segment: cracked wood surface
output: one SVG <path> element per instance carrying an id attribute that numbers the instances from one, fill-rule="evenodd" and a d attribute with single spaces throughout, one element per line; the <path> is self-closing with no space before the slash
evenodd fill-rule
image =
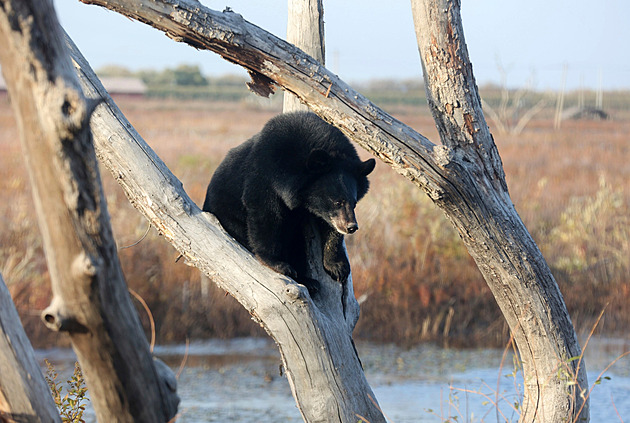
<path id="1" fill-rule="evenodd" d="M 576 335 L 561 294 L 547 264 L 514 208 L 509 195 L 500 157 L 484 117 L 465 42 L 458 1 L 442 0 L 412 0 L 412 8 L 425 79 L 428 102 L 439 130 L 442 143 L 464 158 L 463 162 L 448 166 L 453 172 L 453 180 L 460 181 L 462 201 L 446 202 L 443 206 L 489 285 L 510 327 L 519 350 L 524 372 L 525 387 L 520 422 L 587 421 L 589 416 L 587 399 L 582 398 L 582 393 L 589 388 L 583 360 L 573 360 L 582 354 Z"/>

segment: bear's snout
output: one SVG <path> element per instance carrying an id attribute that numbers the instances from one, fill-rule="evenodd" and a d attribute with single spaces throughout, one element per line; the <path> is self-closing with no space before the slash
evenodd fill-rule
<path id="1" fill-rule="evenodd" d="M 355 232 L 359 229 L 358 224 L 355 222 L 353 222 L 349 224 L 346 229 L 347 229 L 347 233 L 351 234 Z"/>
<path id="2" fill-rule="evenodd" d="M 339 233 L 344 234 L 351 234 L 356 232 L 359 228 L 355 215 L 353 206 L 347 205 L 339 210 L 331 217 L 331 221 L 332 225 Z"/>
<path id="3" fill-rule="evenodd" d="M 352 222 L 343 222 L 333 221 L 333 225 L 336 230 L 340 233 L 345 235 L 355 233 L 359 228 L 358 223 L 357 225 L 356 221 Z"/>

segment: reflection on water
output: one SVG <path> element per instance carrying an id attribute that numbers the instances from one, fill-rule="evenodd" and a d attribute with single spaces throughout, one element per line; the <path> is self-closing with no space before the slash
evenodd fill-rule
<path id="1" fill-rule="evenodd" d="M 420 422 L 441 422 L 450 416 L 457 416 L 460 422 L 491 422 L 518 421 L 518 414 L 511 407 L 522 392 L 522 380 L 520 372 L 515 375 L 512 356 L 506 357 L 500 374 L 503 350 L 448 350 L 429 345 L 423 345 L 406 350 L 390 345 L 359 344 L 357 346 L 368 379 L 383 410 L 392 423 Z M 267 339 L 249 338 L 231 340 L 216 340 L 192 343 L 189 348 L 187 360 L 178 382 L 178 392 L 181 398 L 179 423 L 224 422 L 302 422 L 285 377 L 279 375 L 280 356 L 274 343 Z M 626 422 L 630 422 L 630 357 L 626 357 L 610 368 L 605 375 L 609 377 L 595 387 L 591 396 L 591 422 L 618 422 L 617 412 Z M 592 385 L 603 369 L 622 353 L 630 349 L 630 341 L 599 339 L 590 342 L 586 352 L 589 381 Z M 59 380 L 67 380 L 72 371 L 74 356 L 70 350 L 36 351 L 39 359 L 48 358 L 61 375 Z M 177 372 L 185 352 L 185 345 L 155 347 L 155 353 Z M 499 408 L 491 405 L 498 400 Z"/>

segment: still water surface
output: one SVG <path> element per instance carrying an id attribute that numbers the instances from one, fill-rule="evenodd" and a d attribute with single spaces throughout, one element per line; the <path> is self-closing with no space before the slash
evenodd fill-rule
<path id="1" fill-rule="evenodd" d="M 410 349 L 402 349 L 395 346 L 359 343 L 357 347 L 368 379 L 384 412 L 391 423 L 424 422 L 441 422 L 455 415 L 458 422 L 517 422 L 519 413 L 510 406 L 518 401 L 522 388 L 521 372 L 515 372 L 512 356 L 508 355 L 501 366 L 503 351 L 492 349 L 461 350 L 445 349 L 430 345 L 423 345 Z M 178 392 L 181 398 L 179 423 L 234 422 L 302 422 L 301 416 L 296 407 L 287 381 L 279 372 L 280 358 L 275 344 L 267 339 L 248 338 L 229 340 L 215 340 L 191 343 L 187 359 L 178 381 Z M 602 376 L 609 377 L 594 387 L 591 396 L 591 422 L 630 422 L 630 356 L 625 356 L 614 365 Z M 630 350 L 630 340 L 594 339 L 586 349 L 589 383 L 593 384 L 607 366 L 624 352 Z M 68 380 L 75 359 L 71 350 L 37 350 L 39 359 L 48 358 L 60 373 L 60 380 Z M 185 346 L 157 346 L 154 352 L 177 372 L 185 352 Z M 94 421 L 92 411 L 88 410 L 88 421 Z M 491 404 L 497 401 L 499 405 L 498 409 Z"/>

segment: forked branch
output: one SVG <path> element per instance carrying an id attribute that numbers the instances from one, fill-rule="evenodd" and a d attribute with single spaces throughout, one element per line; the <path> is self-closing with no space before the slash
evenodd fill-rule
<path id="1" fill-rule="evenodd" d="M 229 61 L 243 65 L 255 78 L 255 83 L 269 87 L 275 84 L 293 93 L 318 114 L 341 129 L 352 139 L 423 189 L 445 213 L 458 231 L 492 291 L 514 334 L 524 365 L 526 388 L 523 421 L 559 421 L 572 419 L 575 412 L 587 418 L 589 406 L 581 407 L 584 400 L 577 395 L 566 395 L 566 383 L 556 370 L 571 358 L 581 354 L 575 333 L 556 283 L 541 253 L 517 214 L 509 196 L 500 158 L 484 118 L 463 35 L 458 1 L 440 0 L 412 1 L 419 45 L 433 112 L 443 144 L 436 145 L 378 108 L 298 49 L 248 22 L 234 12 L 216 12 L 190 0 L 81 0 L 86 3 L 101 5 L 148 24 L 167 33 L 171 38 L 188 43 L 196 48 L 214 51 Z M 586 374 L 583 367 L 576 370 L 577 385 L 570 389 L 575 393 L 586 386 Z"/>

